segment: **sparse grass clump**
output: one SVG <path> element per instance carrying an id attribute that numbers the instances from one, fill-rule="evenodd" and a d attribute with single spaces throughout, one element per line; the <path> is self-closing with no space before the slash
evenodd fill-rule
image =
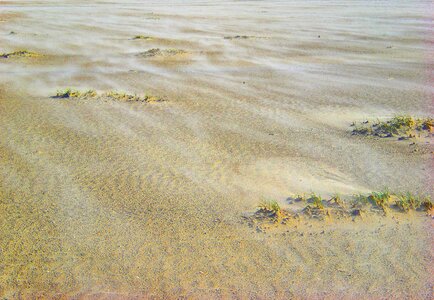
<path id="1" fill-rule="evenodd" d="M 145 95 L 144 96 L 127 94 L 128 93 L 114 91 L 110 91 L 104 95 L 106 97 L 114 100 L 126 102 L 158 102 L 163 101 L 162 99 L 155 96 Z"/>
<path id="2" fill-rule="evenodd" d="M 433 210 L 434 206 L 433 202 L 432 201 L 429 197 L 425 197 L 425 198 L 421 200 L 421 202 L 420 206 L 421 206 L 423 210 L 428 211 L 428 212 Z"/>
<path id="3" fill-rule="evenodd" d="M 306 196 L 304 194 L 302 195 L 296 195 L 294 199 L 295 201 L 299 201 L 306 202 L 307 200 Z"/>
<path id="4" fill-rule="evenodd" d="M 228 40 L 235 39 L 246 39 L 253 38 L 252 36 L 242 35 L 237 35 L 233 36 L 225 36 L 224 39 L 230 39 Z"/>
<path id="5" fill-rule="evenodd" d="M 340 206 L 343 206 L 344 204 L 342 199 L 340 195 L 338 194 L 334 194 L 328 202 L 330 203 L 334 203 Z"/>
<path id="6" fill-rule="evenodd" d="M 93 98 L 97 96 L 97 92 L 93 90 L 88 90 L 84 92 L 78 91 L 79 90 L 74 90 L 70 88 L 68 88 L 64 90 L 59 90 L 54 98 Z"/>
<path id="7" fill-rule="evenodd" d="M 33 52 L 26 50 L 21 50 L 13 52 L 10 53 L 6 53 L 0 54 L 0 57 L 3 58 L 21 57 L 36 57 L 40 56 L 40 55 L 34 52 Z"/>
<path id="8" fill-rule="evenodd" d="M 408 192 L 409 193 L 403 194 L 398 196 L 398 198 L 395 203 L 398 208 L 405 212 L 409 211 L 411 209 L 418 209 L 421 205 L 421 199 L 418 197 Z"/>
<path id="9" fill-rule="evenodd" d="M 386 213 L 389 207 L 389 202 L 391 198 L 391 196 L 389 192 L 387 191 L 383 191 L 381 192 L 372 192 L 367 198 Z"/>
<path id="10" fill-rule="evenodd" d="M 137 35 L 133 37 L 133 40 L 152 40 L 152 37 L 148 36 L 141 35 Z"/>
<path id="11" fill-rule="evenodd" d="M 310 199 L 312 202 L 313 207 L 321 210 L 324 209 L 324 204 L 323 204 L 321 196 L 317 195 L 314 193 L 312 193 Z"/>
<path id="12" fill-rule="evenodd" d="M 356 127 L 353 129 L 352 133 L 356 135 L 369 135 L 381 137 L 392 137 L 396 136 L 403 137 L 413 137 L 412 133 L 416 131 L 427 131 L 431 132 L 433 127 L 433 118 L 422 118 L 422 119 L 411 117 L 413 116 L 402 115 L 404 116 L 396 116 L 391 119 L 387 121 L 379 121 L 379 120 L 371 125 L 368 121 L 364 122 L 358 126 L 353 123 Z"/>
<path id="13" fill-rule="evenodd" d="M 164 99 L 156 96 L 148 95 L 144 95 L 144 96 L 128 94 L 124 92 L 110 91 L 106 93 L 102 94 L 98 94 L 95 90 L 88 90 L 83 92 L 69 88 L 63 90 L 59 90 L 53 98 L 70 99 L 74 98 L 75 99 L 108 99 L 117 101 L 128 102 L 159 102 L 164 101 Z"/>
<path id="14" fill-rule="evenodd" d="M 274 200 L 268 200 L 270 201 L 263 200 L 258 206 L 258 210 L 261 211 L 271 213 L 277 216 L 280 215 L 281 211 L 281 208 L 279 204 Z"/>
<path id="15" fill-rule="evenodd" d="M 303 216 L 305 216 L 310 219 L 325 220 L 328 218 L 333 219 L 353 219 L 360 218 L 364 219 L 370 212 L 378 215 L 380 211 L 384 212 L 383 216 L 386 216 L 393 212 L 400 210 L 406 212 L 412 210 L 419 211 L 426 211 L 427 215 L 434 216 L 434 205 L 429 196 L 421 197 L 408 192 L 404 194 L 392 194 L 387 190 L 377 192 L 373 192 L 368 195 L 359 194 L 352 197 L 352 205 L 349 206 L 345 204 L 346 201 L 336 194 L 326 201 L 313 192 L 307 200 L 304 196 L 297 196 L 297 198 L 288 198 L 289 204 L 297 205 L 293 200 L 298 202 L 302 201 L 297 199 L 305 199 L 306 203 L 306 207 L 295 207 L 295 209 L 283 209 L 276 200 L 263 201 L 258 205 L 255 213 L 245 218 L 251 226 L 258 226 L 261 232 L 266 229 L 267 224 L 273 226 L 293 224 Z M 391 200 L 395 200 L 395 205 L 392 205 Z"/>
<path id="16" fill-rule="evenodd" d="M 164 49 L 154 48 L 138 54 L 138 55 L 143 57 L 147 57 L 166 56 L 173 56 L 187 53 L 186 51 L 178 49 Z"/>

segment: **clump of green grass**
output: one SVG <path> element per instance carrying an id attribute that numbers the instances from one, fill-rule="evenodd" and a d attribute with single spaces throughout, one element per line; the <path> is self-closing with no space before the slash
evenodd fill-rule
<path id="1" fill-rule="evenodd" d="M 425 197 L 425 198 L 421 200 L 421 204 L 419 205 L 424 209 L 422 210 L 428 211 L 432 211 L 434 207 L 432 200 L 428 197 Z"/>
<path id="2" fill-rule="evenodd" d="M 344 204 L 342 199 L 340 195 L 338 194 L 334 194 L 328 202 L 331 203 L 335 203 L 340 206 L 344 206 L 342 205 Z"/>
<path id="3" fill-rule="evenodd" d="M 324 204 L 323 204 L 321 196 L 317 195 L 314 193 L 312 193 L 310 199 L 312 202 L 313 207 L 321 210 L 324 209 Z"/>
<path id="4" fill-rule="evenodd" d="M 421 205 L 422 202 L 420 198 L 415 195 L 414 195 L 409 192 L 405 194 L 399 195 L 398 198 L 395 203 L 397 207 L 403 211 L 407 212 L 411 209 L 418 209 Z"/>
<path id="5" fill-rule="evenodd" d="M 235 39 L 247 39 L 252 38 L 251 36 L 241 35 L 237 35 L 233 36 L 225 36 L 224 39 L 230 39 L 228 40 Z"/>
<path id="6" fill-rule="evenodd" d="M 361 125 L 357 126 L 353 129 L 352 133 L 356 135 L 370 135 L 382 137 L 405 136 L 411 136 L 411 131 L 431 131 L 433 127 L 433 118 L 415 118 L 411 116 L 405 115 L 401 116 L 396 116 L 391 119 L 387 121 L 379 121 L 379 120 L 371 125 L 366 121 Z"/>
<path id="7" fill-rule="evenodd" d="M 17 51 L 9 53 L 4 53 L 0 54 L 0 57 L 3 58 L 21 57 L 36 57 L 40 56 L 40 55 L 34 52 L 33 52 L 26 50 L 21 50 Z"/>
<path id="8" fill-rule="evenodd" d="M 124 92 L 111 91 L 103 95 L 106 97 L 114 100 L 128 102 L 158 102 L 163 101 L 163 99 L 155 96 L 147 95 L 142 96 L 138 95 L 134 95 L 128 94 Z"/>
<path id="9" fill-rule="evenodd" d="M 67 89 L 57 91 L 55 98 L 93 98 L 97 97 L 97 92 L 93 90 L 88 90 L 83 92 L 69 88 L 65 88 Z"/>
<path id="10" fill-rule="evenodd" d="M 306 202 L 307 200 L 306 196 L 303 194 L 304 195 L 297 194 L 299 195 L 296 195 L 294 199 L 295 201 L 299 201 Z"/>
<path id="11" fill-rule="evenodd" d="M 57 91 L 57 94 L 52 98 L 62 98 L 69 99 L 73 98 L 78 99 L 91 99 L 89 98 L 97 99 L 104 98 L 118 101 L 129 102 L 159 102 L 164 101 L 164 99 L 156 96 L 148 95 L 141 96 L 139 95 L 134 95 L 128 94 L 124 92 L 110 91 L 106 93 L 102 94 L 98 94 L 95 90 L 80 91 L 69 88 L 65 88 L 67 89 Z"/>
<path id="12" fill-rule="evenodd" d="M 369 201 L 368 197 L 362 194 L 358 194 L 353 196 L 352 207 L 354 208 L 363 206 L 368 204 L 369 202 Z"/>
<path id="13" fill-rule="evenodd" d="M 419 122 L 418 123 L 416 129 L 420 131 L 425 130 L 431 132 L 432 132 L 434 125 L 434 120 L 430 118 L 426 118 Z"/>
<path id="14" fill-rule="evenodd" d="M 263 212 L 270 213 L 271 213 L 276 216 L 280 216 L 282 211 L 281 207 L 280 206 L 277 201 L 273 200 L 263 200 L 258 206 L 258 210 Z"/>
<path id="15" fill-rule="evenodd" d="M 152 40 L 153 38 L 149 36 L 139 35 L 137 35 L 133 37 L 133 40 L 140 40 L 138 39 L 143 40 Z"/>
<path id="16" fill-rule="evenodd" d="M 391 198 L 389 191 L 385 190 L 386 191 L 378 192 L 373 192 L 368 196 L 368 200 L 369 200 L 374 203 L 386 213 L 389 207 L 389 202 Z"/>
<path id="17" fill-rule="evenodd" d="M 186 51 L 178 49 L 164 49 L 154 48 L 140 53 L 137 55 L 144 57 L 167 56 L 173 56 L 187 53 Z"/>

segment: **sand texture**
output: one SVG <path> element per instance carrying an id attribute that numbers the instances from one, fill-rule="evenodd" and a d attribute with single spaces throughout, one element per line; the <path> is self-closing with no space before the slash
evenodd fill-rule
<path id="1" fill-rule="evenodd" d="M 372 210 L 363 217 L 319 220 L 303 217 L 287 224 L 260 228 L 246 222 L 262 199 L 275 199 L 284 208 L 293 209 L 289 196 L 313 192 L 328 197 L 337 192 L 345 197 L 385 189 L 398 193 L 407 191 L 433 197 L 433 134 L 425 131 L 410 140 L 353 135 L 351 123 L 390 118 L 398 114 L 433 118 L 433 9 L 431 1 L 180 1 L 150 1 L 19 0 L 0 2 L 0 55 L 0 103 L 0 299 L 36 298 L 113 299 L 126 298 L 187 299 L 378 299 L 382 298 L 433 299 L 434 220 L 424 212 L 392 210 L 387 216 Z M 55 98 L 57 90 L 70 87 L 82 91 L 93 89 L 99 96 L 114 90 L 133 96 L 148 95 L 165 101 L 121 101 L 88 97 Z"/>

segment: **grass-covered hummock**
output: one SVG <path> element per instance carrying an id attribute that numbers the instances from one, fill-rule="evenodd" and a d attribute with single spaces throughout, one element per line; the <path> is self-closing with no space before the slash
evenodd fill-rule
<path id="1" fill-rule="evenodd" d="M 411 210 L 422 212 L 423 211 L 432 216 L 434 215 L 432 199 L 428 196 L 419 196 L 411 193 L 399 194 L 391 193 L 386 190 L 376 192 L 372 192 L 367 195 L 360 194 L 344 199 L 339 195 L 335 194 L 328 200 L 323 200 L 321 196 L 313 193 L 309 197 L 299 196 L 289 198 L 289 204 L 294 204 L 294 200 L 299 203 L 304 202 L 306 203 L 304 208 L 296 207 L 292 209 L 288 208 L 282 208 L 277 201 L 273 200 L 259 202 L 255 213 L 244 217 L 251 226 L 256 226 L 257 230 L 262 231 L 270 226 L 285 225 L 291 224 L 302 217 L 319 220 L 334 219 L 343 220 L 347 219 L 364 218 L 370 214 L 378 214 L 380 210 L 385 217 L 391 213 L 408 212 Z"/>
<path id="2" fill-rule="evenodd" d="M 281 214 L 281 208 L 277 201 L 273 200 L 267 200 L 269 201 L 263 200 L 258 206 L 258 210 L 264 212 L 270 213 L 275 215 L 277 216 Z"/>
<path id="3" fill-rule="evenodd" d="M 381 208 L 386 214 L 388 211 L 389 205 L 391 198 L 391 193 L 390 195 L 389 191 L 386 190 L 384 191 L 377 192 L 373 192 L 368 196 L 368 200 L 369 200 L 378 207 Z"/>
<path id="4" fill-rule="evenodd" d="M 425 131 L 432 132 L 434 124 L 434 119 L 430 118 L 416 118 L 406 115 L 401 116 L 396 116 L 391 119 L 387 121 L 378 121 L 371 123 L 366 121 L 359 125 L 353 123 L 354 128 L 352 132 L 355 135 L 359 135 L 385 137 L 413 137 L 416 132 L 420 132 Z"/>
<path id="5" fill-rule="evenodd" d="M 94 90 L 81 91 L 69 88 L 63 90 L 59 90 L 53 98 L 68 99 L 106 99 L 123 102 L 147 102 L 147 103 L 164 101 L 164 99 L 156 96 L 148 95 L 143 95 L 143 96 L 135 94 L 129 94 L 124 92 L 112 91 L 107 92 L 102 94 L 99 94 Z"/>
<path id="6" fill-rule="evenodd" d="M 141 95 L 133 94 L 135 95 L 125 93 L 123 92 L 111 91 L 104 94 L 103 97 L 105 97 L 113 100 L 125 102 L 159 102 L 164 101 L 163 99 L 155 96 L 147 95 L 139 96 Z"/>
<path id="7" fill-rule="evenodd" d="M 153 38 L 149 36 L 139 35 L 137 35 L 133 37 L 133 40 L 152 40 Z"/>
<path id="8" fill-rule="evenodd" d="M 97 97 L 97 92 L 93 90 L 88 90 L 83 92 L 69 88 L 65 88 L 67 89 L 57 91 L 57 94 L 53 97 L 56 98 L 93 98 Z"/>
<path id="9" fill-rule="evenodd" d="M 234 36 L 225 36 L 224 39 L 232 40 L 233 39 L 245 39 L 254 38 L 253 36 L 241 35 L 236 35 Z"/>
<path id="10" fill-rule="evenodd" d="M 154 48 L 140 53 L 139 52 L 138 56 L 145 57 L 149 57 L 164 56 L 168 57 L 169 56 L 174 56 L 184 54 L 188 53 L 187 52 L 183 50 L 179 49 L 166 49 Z"/>
<path id="11" fill-rule="evenodd" d="M 6 58 L 23 57 L 36 57 L 40 56 L 40 54 L 26 50 L 21 50 L 17 51 L 8 53 L 4 53 L 0 54 L 0 57 L 2 58 Z"/>

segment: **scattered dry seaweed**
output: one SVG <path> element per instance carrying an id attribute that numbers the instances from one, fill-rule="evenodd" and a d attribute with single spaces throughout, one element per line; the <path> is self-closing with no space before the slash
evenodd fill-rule
<path id="1" fill-rule="evenodd" d="M 405 116 L 396 116 L 390 120 L 386 121 L 378 121 L 371 124 L 368 120 L 359 125 L 353 123 L 354 128 L 352 132 L 355 135 L 373 136 L 384 137 L 398 137 L 401 139 L 405 139 L 414 137 L 417 132 L 427 131 L 432 133 L 434 120 L 431 118 L 416 118 L 409 116 L 403 115 Z"/>
<path id="2" fill-rule="evenodd" d="M 65 99 L 94 99 L 111 100 L 123 102 L 148 102 L 146 103 L 155 102 L 160 102 L 164 101 L 164 99 L 156 96 L 146 95 L 141 96 L 137 95 L 128 94 L 123 92 L 111 91 L 102 94 L 98 94 L 95 90 L 88 90 L 83 92 L 69 88 L 58 91 L 56 95 L 52 98 Z"/>
<path id="3" fill-rule="evenodd" d="M 0 57 L 3 58 L 13 58 L 18 57 L 16 58 L 29 57 L 39 57 L 40 55 L 40 54 L 26 50 L 20 50 L 18 51 L 13 52 L 9 53 L 6 53 L 0 54 Z"/>

